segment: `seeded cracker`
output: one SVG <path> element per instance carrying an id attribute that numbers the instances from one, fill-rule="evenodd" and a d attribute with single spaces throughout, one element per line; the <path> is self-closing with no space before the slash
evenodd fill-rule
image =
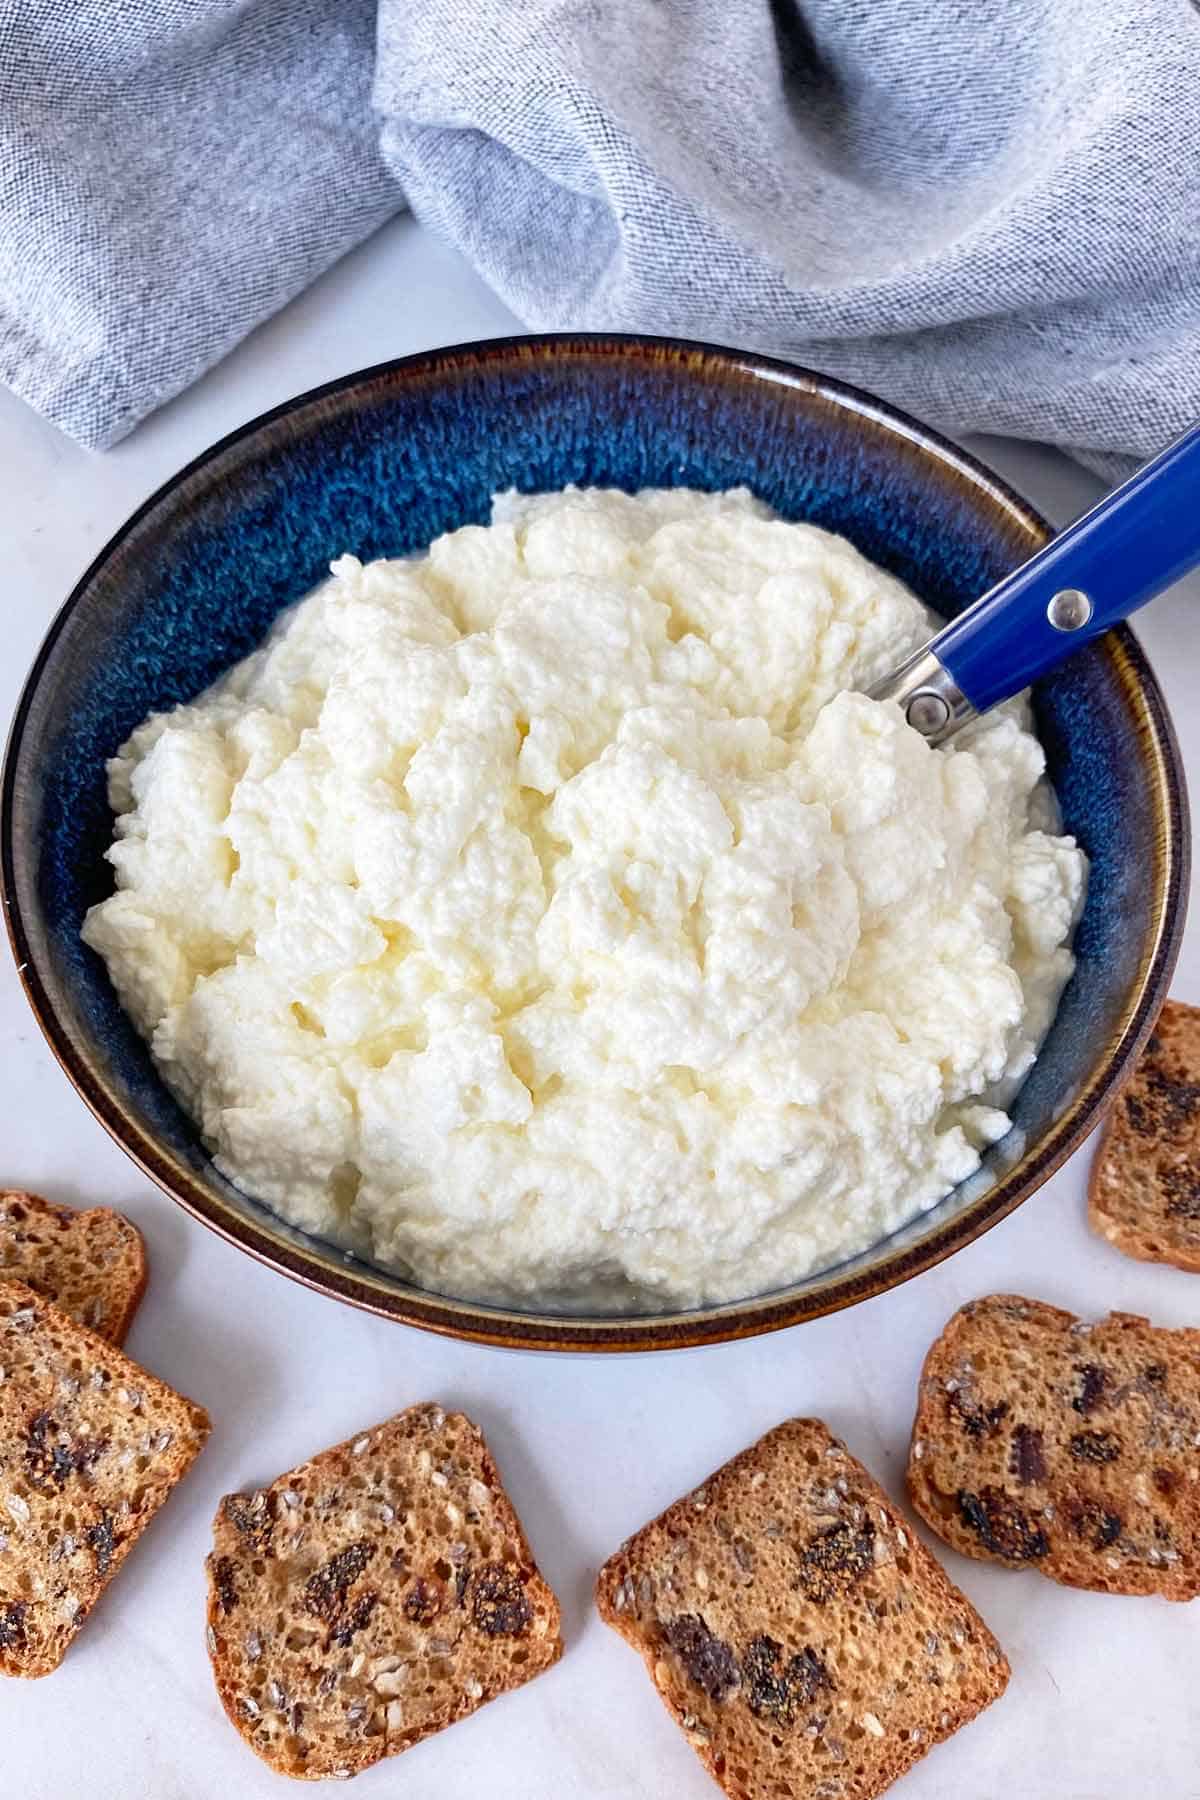
<path id="1" fill-rule="evenodd" d="M 914 1506 L 935 1532 L 964 1555 L 1035 1569 L 1063 1584 L 1121 1594 L 1155 1594 L 1186 1601 L 1200 1593 L 1200 1331 L 1155 1329 L 1143 1318 L 1117 1313 L 1091 1326 L 1044 1302 L 996 1295 L 969 1304 L 956 1313 L 926 1355 L 907 1473 Z"/>
<path id="2" fill-rule="evenodd" d="M 1200 1273 L 1200 1008 L 1167 1001 L 1141 1059 L 1110 1111 L 1093 1161 L 1089 1185 L 1089 1215 L 1092 1228 L 1129 1256 Z"/>
<path id="3" fill-rule="evenodd" d="M 643 1529 L 605 1564 L 596 1583 L 600 1615 L 641 1654 L 662 1698 L 707 1768 L 733 1800 L 869 1800 L 1005 1691 L 1010 1669 L 994 1638 L 867 1472 L 818 1420 L 791 1420 L 777 1427 Z"/>
<path id="4" fill-rule="evenodd" d="M 117 1345 L 122 1343 L 146 1288 L 147 1270 L 144 1242 L 134 1224 L 110 1209 L 73 1210 L 26 1192 L 4 1191 L 0 1193 L 0 1280 L 17 1279 L 28 1283 L 68 1315 Z"/>
<path id="5" fill-rule="evenodd" d="M 208 1645 L 219 1695 L 228 1715 L 252 1749 L 279 1772 L 306 1779 L 345 1778 L 407 1748 L 551 1666 L 561 1654 L 558 1602 L 542 1578 L 480 1431 L 466 1418 L 429 1404 L 416 1406 L 312 1459 L 258 1492 L 227 1496 L 214 1521 L 214 1549 L 208 1560 Z"/>
<path id="6" fill-rule="evenodd" d="M 67 1317 L 23 1282 L 0 1282 L 0 1634 L 0 1673 L 41 1677 L 56 1668 L 80 1627 L 139 1536 L 198 1454 L 210 1430 L 206 1414 L 127 1359 L 121 1351 Z"/>

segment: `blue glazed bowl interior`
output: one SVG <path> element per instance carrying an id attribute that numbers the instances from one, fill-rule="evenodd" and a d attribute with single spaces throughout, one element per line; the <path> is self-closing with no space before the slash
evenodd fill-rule
<path id="1" fill-rule="evenodd" d="M 68 1066 L 111 1126 L 113 1105 L 230 1209 L 283 1242 L 303 1242 L 217 1176 L 192 1126 L 167 1093 L 79 929 L 86 909 L 111 889 L 105 762 L 147 713 L 190 699 L 261 641 L 277 614 L 323 579 L 331 559 L 348 550 L 365 560 L 419 551 L 440 533 L 487 518 L 497 490 L 548 491 L 567 485 L 749 487 L 781 515 L 841 532 L 943 615 L 952 615 L 1038 546 L 1045 528 L 1012 494 L 951 448 L 853 392 L 756 359 L 636 342 L 571 340 L 488 346 L 391 365 L 307 397 L 228 440 L 158 494 L 103 553 L 60 617 L 31 677 L 14 732 L 6 775 L 5 876 L 35 1005 Z M 1078 965 L 1041 1056 L 1012 1108 L 1014 1129 L 973 1181 L 886 1246 L 848 1265 L 851 1275 L 927 1240 L 999 1180 L 1037 1185 L 1039 1147 L 1118 1050 L 1144 1029 L 1148 988 L 1170 961 L 1183 841 L 1164 842 L 1164 788 L 1180 782 L 1157 689 L 1127 632 L 1089 648 L 1037 686 L 1035 708 L 1065 824 L 1088 852 L 1092 877 L 1075 944 Z M 404 1291 L 405 1283 L 373 1273 L 376 1286 Z M 342 1253 L 307 1245 L 333 1266 Z"/>

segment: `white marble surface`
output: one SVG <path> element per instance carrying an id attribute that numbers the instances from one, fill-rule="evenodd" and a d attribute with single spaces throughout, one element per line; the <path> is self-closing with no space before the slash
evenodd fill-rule
<path id="1" fill-rule="evenodd" d="M 785 1414 L 819 1412 L 898 1494 L 920 1354 L 952 1309 L 968 1297 L 998 1289 L 1030 1292 L 1084 1312 L 1124 1307 L 1169 1324 L 1200 1323 L 1200 1278 L 1128 1262 L 1089 1235 L 1082 1209 L 1087 1147 L 1016 1215 L 938 1270 L 851 1312 L 756 1342 L 654 1358 L 588 1359 L 523 1357 L 435 1340 L 323 1300 L 261 1268 L 189 1221 L 141 1177 L 84 1110 L 41 1041 L 6 956 L 0 959 L 0 1047 L 4 1122 L 0 1179 L 69 1202 L 107 1202 L 129 1211 L 149 1238 L 153 1279 L 128 1343 L 131 1354 L 210 1408 L 215 1426 L 208 1450 L 104 1599 L 59 1673 L 41 1683 L 0 1683 L 0 1794 L 30 1800 L 259 1800 L 287 1791 L 243 1746 L 219 1711 L 203 1646 L 202 1561 L 216 1499 L 231 1488 L 268 1479 L 300 1458 L 417 1399 L 436 1396 L 475 1415 L 486 1429 L 542 1564 L 564 1602 L 567 1655 L 549 1675 L 360 1780 L 362 1797 L 404 1794 L 461 1800 L 705 1800 L 716 1791 L 659 1704 L 637 1660 L 590 1612 L 592 1572 L 625 1534 Z M 395 354 L 516 329 L 508 314 L 453 256 L 405 219 L 386 229 L 184 396 L 106 457 L 86 455 L 0 392 L 0 535 L 5 646 L 0 664 L 0 719 L 6 719 L 51 614 L 107 537 L 155 485 L 226 430 L 307 386 Z M 1008 1648 L 1015 1675 L 1004 1701 L 918 1767 L 898 1790 L 909 1800 L 1111 1800 L 1151 1787 L 1171 1800 L 1200 1796 L 1200 1710 L 1195 1677 L 1200 1608 L 1071 1593 L 1040 1579 L 946 1556 L 950 1568 Z M 1193 767 L 1200 767 L 1200 583 L 1157 602 L 1139 628 L 1163 681 Z M 979 448 L 1051 515 L 1065 521 L 1098 490 L 1094 481 L 1050 451 L 993 444 Z M 1200 922 L 1186 941 L 1175 992 L 1200 1001 Z"/>

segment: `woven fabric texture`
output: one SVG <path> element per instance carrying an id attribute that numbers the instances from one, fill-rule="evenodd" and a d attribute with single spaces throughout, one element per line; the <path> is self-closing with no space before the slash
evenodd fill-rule
<path id="1" fill-rule="evenodd" d="M 650 330 L 766 349 L 859 383 L 949 429 L 993 431 L 1052 442 L 1115 476 L 1200 414 L 1200 15 L 1190 0 L 743 0 L 194 0 L 0 0 L 0 376 L 81 442 L 104 446 L 187 382 L 403 202 L 462 251 L 529 326 Z"/>

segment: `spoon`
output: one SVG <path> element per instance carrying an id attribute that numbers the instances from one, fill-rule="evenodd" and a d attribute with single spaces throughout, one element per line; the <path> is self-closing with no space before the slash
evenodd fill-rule
<path id="1" fill-rule="evenodd" d="M 971 720 L 1019 692 L 1082 645 L 1124 619 L 1200 563 L 1200 428 L 1197 424 L 1061 532 L 1048 545 L 985 593 L 870 691 L 871 698 L 898 700 L 909 723 L 933 744 L 944 742 Z"/>

